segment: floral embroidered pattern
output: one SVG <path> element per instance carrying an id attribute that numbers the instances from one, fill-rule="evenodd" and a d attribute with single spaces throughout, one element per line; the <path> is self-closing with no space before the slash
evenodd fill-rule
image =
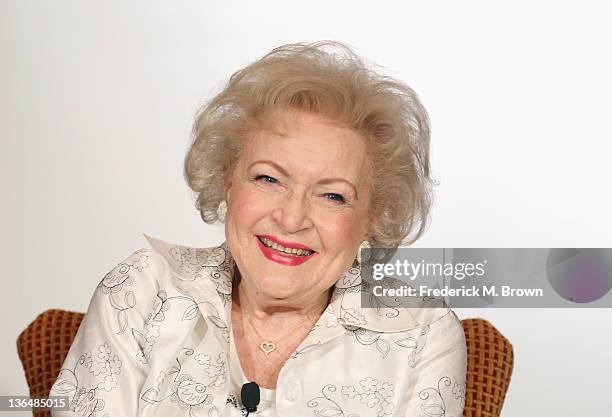
<path id="1" fill-rule="evenodd" d="M 212 403 L 214 396 L 209 390 L 213 387 L 218 387 L 226 384 L 227 380 L 226 358 L 224 353 L 220 353 L 214 363 L 211 356 L 203 353 L 196 353 L 194 349 L 184 348 L 180 357 L 176 357 L 176 364 L 167 372 L 159 372 L 156 388 L 149 388 L 141 395 L 141 399 L 151 404 L 161 402 L 168 399 L 182 409 L 188 410 L 190 415 L 194 410 L 198 410 Z M 184 362 L 191 359 L 198 365 L 197 378 L 190 374 L 182 371 Z"/>
<path id="2" fill-rule="evenodd" d="M 188 274 L 193 274 L 200 266 L 207 256 L 207 251 L 203 249 L 191 248 L 174 244 L 169 251 L 170 256 L 175 262 L 179 268 Z"/>
<path id="3" fill-rule="evenodd" d="M 321 390 L 321 396 L 314 398 L 307 402 L 307 406 L 313 409 L 315 416 L 320 417 L 359 417 L 354 414 L 346 415 L 339 404 L 331 398 L 333 394 L 337 390 L 336 386 L 332 384 L 327 384 Z"/>
<path id="4" fill-rule="evenodd" d="M 381 337 L 382 333 L 369 330 L 362 328 L 358 327 L 351 330 L 348 330 L 348 334 L 353 335 L 360 344 L 365 345 L 374 345 L 381 354 L 384 359 L 387 356 L 390 350 L 390 346 L 389 342 Z"/>
<path id="5" fill-rule="evenodd" d="M 395 341 L 394 343 L 398 346 L 412 350 L 409 354 L 408 362 L 410 367 L 414 368 L 417 362 L 419 355 L 423 350 L 426 344 L 427 340 L 427 335 L 431 326 L 427 325 L 420 329 L 416 337 L 414 336 L 409 336 Z"/>
<path id="6" fill-rule="evenodd" d="M 393 400 L 394 392 L 394 388 L 393 384 L 386 382 L 380 383 L 376 378 L 368 377 L 360 381 L 357 389 L 353 386 L 342 386 L 341 394 L 350 399 L 359 399 L 360 403 L 365 405 L 369 408 L 377 407 L 377 417 L 383 417 L 391 414 L 394 407 Z M 337 389 L 336 385 L 328 384 L 322 388 L 320 397 L 315 397 L 308 402 L 307 406 L 314 409 L 314 414 L 318 417 L 331 417 L 336 416 L 357 417 L 357 414 L 347 414 L 342 408 L 337 401 L 332 398 Z"/>
<path id="7" fill-rule="evenodd" d="M 139 348 L 136 354 L 136 357 L 138 361 L 144 364 L 148 364 L 151 353 L 152 352 L 157 339 L 160 335 L 160 326 L 156 324 L 150 323 L 146 323 L 143 333 L 141 333 L 134 329 L 132 329 L 133 338 L 137 341 Z"/>
<path id="8" fill-rule="evenodd" d="M 453 401 L 459 401 L 462 410 L 465 400 L 465 383 L 452 383 L 451 377 L 443 377 L 438 380 L 436 387 L 424 389 L 420 391 L 418 395 L 422 402 L 420 406 L 421 411 L 428 417 L 451 417 L 447 412 L 449 404 Z"/>
<path id="9" fill-rule="evenodd" d="M 72 369 L 62 368 L 58 377 L 51 390 L 53 394 L 70 396 L 70 410 L 74 411 L 83 416 L 95 416 L 97 412 L 102 411 L 105 405 L 104 400 L 99 399 L 97 395 L 99 391 L 111 392 L 114 388 L 118 387 L 118 377 L 121 372 L 122 363 L 117 354 L 113 354 L 108 342 L 104 342 L 93 352 L 88 352 L 81 355 Z M 89 386 L 84 386 L 78 381 L 84 377 L 84 370 L 94 377 L 86 378 Z"/>
<path id="10" fill-rule="evenodd" d="M 135 252 L 124 261 L 120 263 L 107 273 L 98 286 L 99 291 L 108 295 L 109 301 L 113 309 L 117 310 L 118 329 L 117 334 L 123 334 L 126 330 L 128 326 L 128 311 L 136 306 L 136 298 L 133 291 L 126 289 L 134 284 L 133 272 L 136 271 L 140 272 L 149 267 L 149 257 L 146 249 L 142 249 Z"/>
<path id="11" fill-rule="evenodd" d="M 455 396 L 455 400 L 456 399 L 460 400 L 461 406 L 462 407 L 464 407 L 465 403 L 466 385 L 466 383 L 457 383 L 455 382 L 453 386 L 453 387 L 452 391 Z"/>
<path id="12" fill-rule="evenodd" d="M 181 321 L 194 319 L 197 315 L 198 310 L 198 306 L 191 296 L 181 295 L 169 297 L 164 289 L 157 292 L 156 300 L 153 305 L 152 310 L 145 319 L 145 325 L 142 333 L 137 330 L 132 328 L 132 334 L 137 342 L 139 347 L 137 354 L 137 360 L 148 365 L 150 356 L 153 350 L 157 339 L 160 335 L 160 327 L 158 323 L 162 323 L 166 318 L 166 313 L 170 310 L 173 300 L 181 300 L 186 301 L 188 305 L 182 314 Z"/>
<path id="13" fill-rule="evenodd" d="M 209 311 L 213 313 L 206 316 L 209 321 L 213 324 L 218 331 L 220 331 L 222 337 L 229 345 L 230 339 L 229 329 L 225 320 L 220 317 L 218 311 L 212 303 L 205 302 L 208 308 L 208 312 Z"/>
<path id="14" fill-rule="evenodd" d="M 88 370 L 95 376 L 99 376 L 104 378 L 104 380 L 98 383 L 98 388 L 109 392 L 118 385 L 116 377 L 120 374 L 122 362 L 116 354 L 111 356 L 111 349 L 106 341 L 103 345 L 99 346 L 97 354 L 95 358 L 92 358 L 89 354 L 82 364 L 90 369 Z"/>
<path id="15" fill-rule="evenodd" d="M 369 377 L 360 381 L 358 389 L 353 386 L 343 386 L 341 392 L 344 395 L 351 399 L 359 397 L 361 403 L 366 405 L 370 408 L 373 408 L 378 405 L 378 416 L 382 417 L 386 415 L 390 415 L 394 406 L 392 401 L 394 393 L 393 392 L 394 388 L 393 384 L 386 382 L 380 383 L 376 378 Z"/>
<path id="16" fill-rule="evenodd" d="M 382 302 L 380 298 L 375 296 L 371 291 L 371 285 L 367 282 L 362 280 L 361 276 L 361 272 L 359 268 L 349 268 L 337 282 L 334 288 L 332 299 L 332 303 L 339 305 L 340 324 L 347 326 L 354 326 L 367 327 L 369 324 L 363 313 L 363 309 L 354 307 L 346 307 L 345 299 L 348 295 L 353 297 L 357 295 L 361 298 L 361 302 L 366 301 L 369 309 L 377 315 L 388 319 L 392 319 L 400 316 L 399 302 L 394 305 L 387 305 Z M 350 302 L 353 306 L 356 303 Z"/>
<path id="17" fill-rule="evenodd" d="M 217 293 L 225 305 L 231 302 L 232 278 L 234 270 L 234 262 L 227 249 L 223 245 L 213 250 L 202 264 L 196 273 L 193 279 L 199 279 L 204 277 L 213 281 L 216 287 Z"/>

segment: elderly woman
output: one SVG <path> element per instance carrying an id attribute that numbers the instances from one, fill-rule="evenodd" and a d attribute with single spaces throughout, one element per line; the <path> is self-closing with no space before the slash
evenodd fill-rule
<path id="1" fill-rule="evenodd" d="M 332 42 L 284 45 L 233 75 L 224 89 L 201 110 L 195 123 L 193 140 L 185 161 L 185 176 L 190 187 L 197 193 L 197 206 L 205 223 L 225 222 L 226 242 L 217 248 L 199 249 L 171 244 L 146 236 L 151 249 L 140 249 L 118 264 L 100 283 L 51 394 L 69 396 L 71 410 L 54 415 L 113 416 L 292 416 L 460 416 L 463 410 L 466 370 L 466 351 L 463 330 L 455 314 L 447 308 L 402 308 L 378 304 L 375 309 L 362 304 L 362 293 L 369 288 L 361 279 L 356 257 L 362 244 L 391 248 L 420 237 L 428 215 L 431 190 L 428 163 L 429 131 L 426 113 L 410 87 L 376 73 L 346 46 Z"/>

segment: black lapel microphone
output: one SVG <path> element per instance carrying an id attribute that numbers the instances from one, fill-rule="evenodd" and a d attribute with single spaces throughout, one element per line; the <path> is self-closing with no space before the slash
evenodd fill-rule
<path id="1" fill-rule="evenodd" d="M 241 401 L 247 412 L 247 417 L 249 412 L 255 412 L 260 402 L 260 388 L 256 382 L 250 382 L 242 385 L 241 392 Z"/>

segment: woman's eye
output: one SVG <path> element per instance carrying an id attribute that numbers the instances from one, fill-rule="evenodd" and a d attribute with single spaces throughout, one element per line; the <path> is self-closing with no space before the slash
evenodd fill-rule
<path id="1" fill-rule="evenodd" d="M 336 193 L 327 193 L 323 195 L 328 199 L 328 200 L 343 204 L 346 203 L 346 199 L 341 195 Z"/>
<path id="2" fill-rule="evenodd" d="M 256 181 L 261 181 L 267 183 L 274 184 L 278 183 L 278 180 L 274 178 L 267 175 L 257 175 L 255 178 Z"/>

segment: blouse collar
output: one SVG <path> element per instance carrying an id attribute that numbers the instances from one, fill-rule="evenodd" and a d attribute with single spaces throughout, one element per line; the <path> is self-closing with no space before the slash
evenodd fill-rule
<path id="1" fill-rule="evenodd" d="M 329 306 L 338 323 L 350 330 L 361 328 L 376 332 L 394 332 L 405 331 L 428 325 L 448 312 L 448 308 L 443 306 L 439 300 L 417 298 L 414 307 L 401 307 L 398 302 L 394 305 L 387 305 L 371 294 L 370 285 L 362 281 L 359 268 L 350 267 L 336 281 Z M 191 294 L 204 293 L 202 298 L 209 299 L 215 292 L 218 298 L 210 301 L 227 310 L 227 306 L 231 304 L 232 280 L 235 264 L 226 242 L 217 247 L 205 248 L 196 248 L 171 243 L 143 234 L 152 250 L 161 255 L 168 263 L 169 271 L 178 287 Z M 384 285 L 388 280 L 382 280 L 380 285 Z"/>

